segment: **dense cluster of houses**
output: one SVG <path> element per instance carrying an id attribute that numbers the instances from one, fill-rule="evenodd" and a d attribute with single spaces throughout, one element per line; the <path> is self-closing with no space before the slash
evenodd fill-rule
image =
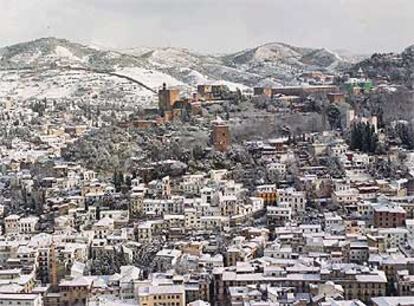
<path id="1" fill-rule="evenodd" d="M 0 215 L 2 223 L 0 237 L 0 305 L 66 306 L 75 305 L 203 306 L 212 305 L 253 306 L 289 306 L 410 305 L 414 289 L 414 176 L 411 153 L 397 146 L 383 154 L 370 154 L 350 149 L 341 132 L 304 133 L 299 136 L 246 141 L 241 145 L 256 162 L 263 165 L 272 180 L 258 182 L 252 187 L 233 177 L 231 169 L 218 169 L 172 177 L 167 175 L 151 181 L 139 173 L 128 174 L 129 184 L 120 192 L 112 178 L 104 177 L 80 163 L 64 161 L 61 157 L 62 149 L 92 129 L 95 124 L 86 118 L 74 120 L 69 112 L 56 111 L 53 117 L 40 116 L 31 109 L 19 108 L 7 101 L 2 106 L 1 121 L 9 123 L 7 129 L 35 119 L 46 122 L 42 131 L 33 131 L 25 142 L 17 134 L 10 143 L 0 145 L 1 181 Z M 343 103 L 344 96 L 331 85 L 320 85 L 310 88 L 256 89 L 256 94 L 273 96 L 284 95 L 306 95 L 309 90 L 323 93 L 334 103 Z M 182 101 L 178 92 L 164 87 L 160 91 L 159 109 L 163 116 L 171 119 L 193 102 Z M 230 126 L 218 117 L 212 124 L 213 148 L 224 153 L 231 148 Z M 198 87 L 198 94 L 207 101 L 223 99 L 227 91 L 224 86 L 203 85 Z M 378 170 L 378 164 L 399 165 L 404 161 L 409 172 L 385 175 Z M 372 126 L 380 134 L 375 117 L 357 117 L 351 110 L 348 114 L 348 128 L 358 119 Z M 47 161 L 47 175 L 28 170 L 30 165 L 42 160 Z M 24 209 L 15 203 L 25 203 Z"/>

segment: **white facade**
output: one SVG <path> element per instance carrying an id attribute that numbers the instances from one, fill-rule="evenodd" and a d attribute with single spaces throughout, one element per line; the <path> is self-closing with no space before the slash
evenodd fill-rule
<path id="1" fill-rule="evenodd" d="M 278 198 L 278 203 L 287 203 L 288 205 L 291 209 L 293 214 L 297 214 L 305 211 L 306 200 L 306 196 L 304 192 L 295 190 L 296 189 L 290 188 L 286 188 L 288 189 L 279 189 L 277 190 Z"/>
<path id="2" fill-rule="evenodd" d="M 0 305 L 15 306 L 43 306 L 43 302 L 41 296 L 36 294 L 0 294 Z"/>

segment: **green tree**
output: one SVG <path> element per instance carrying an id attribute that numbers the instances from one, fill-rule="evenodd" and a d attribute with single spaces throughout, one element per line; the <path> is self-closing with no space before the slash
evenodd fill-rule
<path id="1" fill-rule="evenodd" d="M 114 183 L 115 189 L 118 193 L 121 190 L 122 186 L 124 183 L 124 177 L 123 173 L 116 170 L 115 171 L 113 175 L 112 181 L 113 185 Z"/>
<path id="2" fill-rule="evenodd" d="M 350 148 L 354 150 L 360 150 L 366 153 L 373 153 L 376 151 L 378 144 L 378 138 L 375 132 L 374 127 L 367 123 L 359 123 L 354 125 L 351 131 Z"/>
<path id="3" fill-rule="evenodd" d="M 414 130 L 411 124 L 407 125 L 408 124 L 398 124 L 396 127 L 397 135 L 400 139 L 401 140 L 401 144 L 405 146 L 410 150 L 414 148 Z"/>
<path id="4" fill-rule="evenodd" d="M 327 113 L 328 121 L 329 123 L 331 128 L 334 129 L 341 128 L 341 115 L 340 111 L 335 105 L 331 104 L 327 109 Z"/>

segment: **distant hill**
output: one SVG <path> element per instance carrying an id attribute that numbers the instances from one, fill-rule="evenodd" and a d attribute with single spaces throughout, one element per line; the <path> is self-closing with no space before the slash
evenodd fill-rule
<path id="1" fill-rule="evenodd" d="M 42 38 L 37 40 L 17 44 L 0 49 L 0 68 L 3 69 L 7 68 L 11 69 L 16 68 L 33 68 L 48 67 L 55 64 L 64 65 L 72 65 L 80 67 L 87 67 L 105 70 L 106 69 L 111 70 L 116 66 L 143 66 L 145 62 L 136 57 L 125 54 L 107 50 L 102 50 L 72 42 L 64 39 L 50 38 Z"/>
<path id="2" fill-rule="evenodd" d="M 66 40 L 51 37 L 17 44 L 0 49 L 0 69 L 4 75 L 8 72 L 19 70 L 31 71 L 35 76 L 31 75 L 27 82 L 29 86 L 36 79 L 36 86 L 41 87 L 41 81 L 50 77 L 50 71 L 62 78 L 62 86 L 66 88 L 64 75 L 68 71 L 58 72 L 64 67 L 68 70 L 81 69 L 90 70 L 91 73 L 78 73 L 75 77 L 70 75 L 72 87 L 77 82 L 85 84 L 92 79 L 92 72 L 104 72 L 121 74 L 133 78 L 144 85 L 143 93 L 150 95 L 145 89 L 145 87 L 155 90 L 165 82 L 170 86 L 181 86 L 184 90 L 199 83 L 214 82 L 219 82 L 233 88 L 243 88 L 261 85 L 267 85 L 276 86 L 282 84 L 287 85 L 296 84 L 298 75 L 306 71 L 334 71 L 351 67 L 353 62 L 347 57 L 326 49 L 301 48 L 282 43 L 271 43 L 229 54 L 221 55 L 214 55 L 204 54 L 181 48 L 135 48 L 123 50 L 113 50 L 84 45 Z M 11 95 L 25 91 L 25 98 L 31 95 L 32 90 L 24 90 L 21 84 L 13 84 L 8 78 L 0 76 L 0 96 Z M 36 90 L 34 96 L 41 94 L 49 95 L 46 89 Z M 57 92 L 50 86 L 54 96 Z M 1 86 L 6 78 L 8 83 Z M 105 81 L 110 82 L 108 75 Z M 95 87 L 91 90 L 102 90 Z"/>
<path id="3" fill-rule="evenodd" d="M 370 57 L 356 64 L 352 70 L 355 72 L 362 68 L 365 73 L 371 78 L 384 78 L 394 83 L 407 86 L 413 89 L 414 81 L 414 44 L 404 50 L 402 53 L 375 53 Z"/>

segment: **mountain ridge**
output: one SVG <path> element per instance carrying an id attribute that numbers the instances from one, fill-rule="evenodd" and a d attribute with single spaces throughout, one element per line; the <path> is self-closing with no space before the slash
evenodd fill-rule
<path id="1" fill-rule="evenodd" d="M 4 72 L 0 77 L 0 86 L 4 86 L 0 92 L 0 96 L 17 95 L 25 98 L 34 97 L 44 97 L 65 96 L 65 91 L 71 95 L 85 95 L 80 90 L 90 83 L 90 92 L 103 92 L 107 95 L 106 89 L 102 87 L 104 83 L 124 84 L 122 80 L 114 81 L 114 77 L 119 76 L 134 79 L 136 84 L 143 84 L 137 92 L 137 96 L 144 95 L 148 101 L 162 84 L 166 83 L 170 86 L 179 86 L 187 93 L 198 84 L 216 82 L 227 85 L 232 89 L 246 89 L 256 86 L 275 86 L 300 84 L 298 77 L 302 72 L 315 70 L 333 72 L 343 67 L 347 67 L 352 64 L 337 54 L 324 48 L 313 49 L 293 46 L 279 42 L 270 43 L 228 54 L 216 55 L 196 52 L 186 48 L 167 47 L 163 48 L 134 48 L 126 50 L 116 50 L 91 46 L 60 38 L 48 37 L 7 46 L 0 49 L 0 71 Z M 60 92 L 50 75 L 60 76 L 59 86 L 66 89 Z M 26 84 L 32 84 L 34 88 L 25 89 Z M 28 70 L 30 79 L 24 79 Z M 19 69 L 27 72 L 18 73 Z M 14 81 L 10 82 L 10 74 Z M 116 96 L 123 96 L 122 92 Z"/>
<path id="2" fill-rule="evenodd" d="M 222 79 L 232 82 L 240 82 L 245 85 L 251 86 L 268 77 L 292 80 L 297 72 L 309 70 L 328 70 L 337 64 L 348 64 L 347 60 L 335 53 L 324 48 L 317 49 L 293 46 L 282 42 L 274 42 L 263 44 L 253 48 L 246 49 L 233 53 L 218 55 L 203 54 L 186 48 L 165 47 L 161 48 L 138 48 L 119 50 L 96 48 L 64 39 L 51 37 L 47 37 L 0 48 L 0 68 L 13 68 L 21 66 L 25 67 L 53 64 L 69 64 L 113 70 L 117 67 L 136 67 L 159 70 L 184 81 L 190 78 L 184 73 L 200 73 L 208 79 Z M 236 74 L 247 74 L 244 77 Z"/>
<path id="3" fill-rule="evenodd" d="M 356 73 L 360 68 L 371 78 L 382 79 L 386 79 L 397 84 L 404 85 L 410 88 L 414 88 L 414 44 L 404 49 L 401 53 L 375 53 L 370 57 L 365 59 L 354 65 L 353 70 Z"/>

